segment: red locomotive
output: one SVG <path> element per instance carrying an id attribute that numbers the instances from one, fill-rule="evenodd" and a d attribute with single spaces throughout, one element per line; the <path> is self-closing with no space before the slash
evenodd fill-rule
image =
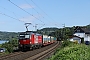
<path id="1" fill-rule="evenodd" d="M 34 33 L 30 31 L 28 31 L 20 33 L 19 38 L 19 49 L 22 50 L 28 49 L 41 48 L 39 47 L 44 46 L 54 43 L 57 39 L 54 37 L 49 36 L 36 33 Z"/>

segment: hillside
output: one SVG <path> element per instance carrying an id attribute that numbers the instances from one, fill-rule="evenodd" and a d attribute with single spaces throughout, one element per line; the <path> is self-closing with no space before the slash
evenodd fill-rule
<path id="1" fill-rule="evenodd" d="M 52 27 L 54 28 L 44 28 L 40 30 L 36 31 L 41 34 L 46 34 L 47 35 L 51 34 L 51 33 L 56 31 L 60 29 L 58 28 Z"/>
<path id="2" fill-rule="evenodd" d="M 12 32 L 4 32 L 0 31 L 0 40 L 9 40 L 13 38 L 18 38 L 18 33 Z"/>
<path id="3" fill-rule="evenodd" d="M 54 27 L 52 28 L 44 28 L 40 30 L 42 31 L 55 31 L 59 29 Z"/>

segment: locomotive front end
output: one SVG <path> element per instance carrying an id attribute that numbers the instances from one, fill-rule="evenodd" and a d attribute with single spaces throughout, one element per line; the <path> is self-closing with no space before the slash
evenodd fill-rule
<path id="1" fill-rule="evenodd" d="M 19 38 L 19 49 L 22 50 L 27 49 L 25 48 L 30 48 L 31 41 L 30 38 L 31 40 L 31 35 L 26 33 L 25 31 L 24 33 L 20 33 Z"/>

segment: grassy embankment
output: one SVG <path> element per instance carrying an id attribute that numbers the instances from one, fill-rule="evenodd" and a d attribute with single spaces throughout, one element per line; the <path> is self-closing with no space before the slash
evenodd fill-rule
<path id="1" fill-rule="evenodd" d="M 64 42 L 63 44 L 62 42 L 62 47 L 58 48 L 55 54 L 56 55 L 54 55 L 49 59 L 47 60 L 90 60 L 90 46 L 89 45 L 81 44 L 77 44 L 69 42 Z"/>

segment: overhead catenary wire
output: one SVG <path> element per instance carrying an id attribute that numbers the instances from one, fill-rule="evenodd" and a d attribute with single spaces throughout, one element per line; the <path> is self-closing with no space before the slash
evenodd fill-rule
<path id="1" fill-rule="evenodd" d="M 44 11 L 32 0 L 31 0 L 42 12 L 51 19 L 54 20 Z"/>
<path id="2" fill-rule="evenodd" d="M 28 0 L 24 0 L 27 4 L 29 4 L 31 8 L 35 11 L 36 11 L 37 14 L 41 16 L 39 12 L 29 3 L 26 1 Z M 43 21 L 44 24 L 42 24 L 41 25 L 43 25 L 38 28 L 39 29 L 45 25 L 45 24 Z M 39 25 L 41 24 L 39 24 L 35 24 L 35 26 L 32 27 L 35 27 L 35 31 L 36 30 L 36 25 Z M 43 16 L 43 18 L 44 18 L 44 17 Z"/>
<path id="3" fill-rule="evenodd" d="M 1 8 L 5 10 L 10 12 L 18 19 L 15 13 L 16 12 L 10 11 L 12 10 L 7 9 L 4 7 L 0 6 Z"/>
<path id="4" fill-rule="evenodd" d="M 10 15 L 5 13 L 6 12 L 2 13 L 4 12 L 0 12 L 0 15 L 3 15 L 12 19 L 17 20 L 21 22 L 27 23 L 26 22 L 19 19 L 17 17 L 16 13 L 11 10 L 8 9 L 4 7 L 0 6 L 0 7 L 9 12 L 14 14 L 14 17 Z M 32 23 L 31 25 L 33 25 Z M 9 1 L 10 1 L 11 0 L 9 0 Z M 44 25 L 45 25 L 45 24 L 44 23 Z"/>
<path id="5" fill-rule="evenodd" d="M 20 19 L 12 17 L 4 13 L 1 13 L 0 11 L 0 14 L 6 16 L 15 20 L 22 21 L 20 22 L 25 22 L 20 20 Z M 7 11 L 11 12 L 17 17 L 13 11 L 9 10 L 4 7 L 0 6 L 1 8 Z"/>
<path id="6" fill-rule="evenodd" d="M 53 19 L 43 10 L 32 0 L 31 0 L 42 12 L 48 17 L 49 17 L 50 20 L 54 21 L 56 20 Z M 54 25 L 56 25 L 55 23 Z M 48 21 L 49 21 L 49 20 L 48 19 Z M 51 22 L 52 21 L 50 21 L 50 22 Z"/>
<path id="7" fill-rule="evenodd" d="M 0 14 L 6 16 L 15 20 L 17 20 L 21 22 L 25 22 L 18 19 L 8 15 L 0 12 Z"/>
<path id="8" fill-rule="evenodd" d="M 25 12 L 31 16 L 32 16 L 43 23 L 45 22 L 43 22 L 36 17 L 31 14 L 17 5 L 11 1 L 9 0 L 8 1 L 20 9 Z"/>
<path id="9" fill-rule="evenodd" d="M 43 25 L 38 28 L 38 29 L 42 28 L 45 24 L 43 24 Z"/>
<path id="10" fill-rule="evenodd" d="M 32 27 L 35 27 L 35 30 L 42 28 L 45 24 L 36 24 Z M 41 25 L 38 29 L 37 26 L 39 25 Z"/>
<path id="11" fill-rule="evenodd" d="M 34 10 L 39 14 L 40 14 L 32 5 L 25 0 L 24 1 L 30 5 L 33 9 Z M 44 18 L 44 17 L 43 16 L 43 18 Z"/>
<path id="12" fill-rule="evenodd" d="M 2 8 L 5 10 L 10 12 L 13 13 L 16 18 L 10 16 L 4 13 L 0 13 L 2 15 L 6 16 L 15 20 L 19 20 L 18 21 L 26 23 L 26 22 L 19 19 L 18 19 L 16 14 L 14 14 L 16 13 L 12 11 L 8 9 L 7 9 L 4 7 L 0 6 Z M 23 16 L 23 18 L 24 18 L 24 17 Z"/>
<path id="13" fill-rule="evenodd" d="M 32 16 L 43 23 L 43 26 L 46 25 L 44 22 L 39 19 L 28 12 L 20 7 L 11 1 L 9 0 L 8 1 L 17 7 L 22 10 L 28 14 Z M 50 18 L 38 5 L 37 7 L 42 11 Z M 32 0 L 31 1 L 36 5 Z M 33 9 L 36 11 L 34 8 Z M 32 7 L 32 6 L 31 5 L 31 7 Z M 38 12 L 37 11 L 37 13 L 38 13 Z"/>
<path id="14" fill-rule="evenodd" d="M 30 5 L 33 10 L 37 12 L 37 14 L 41 16 L 39 12 L 29 3 L 25 0 L 24 0 L 26 3 Z M 43 18 L 44 18 L 44 17 L 43 16 Z M 43 21 L 43 23 L 44 23 L 44 22 Z"/>
<path id="15" fill-rule="evenodd" d="M 8 17 L 14 19 L 14 20 L 19 20 L 20 22 L 24 22 L 24 21 L 21 21 L 20 19 L 17 18 L 17 15 L 15 14 L 16 13 L 4 7 L 0 6 L 0 8 L 4 9 L 5 10 L 13 14 L 15 17 L 10 16 L 4 13 L 0 13 L 0 14 Z M 30 25 L 34 26 L 33 24 Z M 44 25 L 43 23 L 42 25 Z M 16 17 L 16 18 L 15 18 Z M 26 23 L 26 22 L 25 22 Z"/>

